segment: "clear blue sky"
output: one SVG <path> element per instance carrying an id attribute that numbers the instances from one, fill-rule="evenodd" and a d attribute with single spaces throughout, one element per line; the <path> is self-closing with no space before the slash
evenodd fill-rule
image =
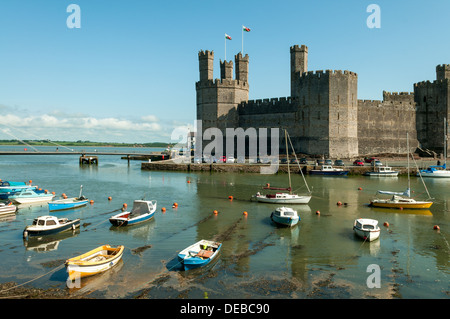
<path id="1" fill-rule="evenodd" d="M 12 134 L 22 139 L 81 140 L 129 142 L 169 141 L 174 128 L 194 124 L 196 113 L 195 83 L 198 79 L 198 50 L 211 50 L 215 52 L 215 78 L 220 77 L 219 60 L 224 58 L 224 32 L 234 39 L 227 42 L 227 58 L 232 60 L 241 49 L 241 25 L 251 28 L 251 32 L 244 34 L 244 52 L 250 55 L 250 99 L 290 96 L 290 65 L 289 46 L 302 43 L 309 47 L 309 70 L 335 69 L 348 70 L 358 73 L 358 99 L 382 99 L 382 91 L 413 91 L 413 83 L 425 80 L 434 80 L 436 64 L 450 64 L 450 0 L 344 1 L 325 0 L 305 1 L 213 1 L 171 1 L 29 0 L 1 0 L 0 5 L 0 139 L 10 139 Z M 366 26 L 367 6 L 373 2 L 381 7 L 381 29 L 371 29 Z M 81 7 L 81 29 L 69 29 L 65 21 L 70 14 L 65 10 L 73 2 Z"/>

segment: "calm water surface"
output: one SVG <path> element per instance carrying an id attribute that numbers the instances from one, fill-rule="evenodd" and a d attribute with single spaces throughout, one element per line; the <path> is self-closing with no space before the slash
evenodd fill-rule
<path id="1" fill-rule="evenodd" d="M 59 217 L 82 218 L 80 231 L 27 242 L 22 239 L 22 231 L 36 217 L 49 214 L 48 206 L 21 207 L 15 217 L 0 221 L 0 282 L 14 281 L 19 284 L 40 277 L 28 285 L 44 288 L 53 287 L 66 289 L 66 273 L 63 267 L 58 268 L 65 260 L 103 244 L 122 245 L 126 247 L 122 262 L 109 272 L 83 280 L 80 288 L 70 290 L 74 293 L 87 293 L 94 298 L 132 298 L 138 296 L 150 298 L 421 298 L 449 298 L 449 225 L 448 196 L 450 180 L 426 180 L 426 184 L 435 202 L 429 211 L 386 210 L 370 208 L 366 205 L 378 189 L 403 191 L 408 183 L 406 178 L 333 177 L 307 176 L 308 185 L 313 188 L 314 195 L 309 205 L 294 205 L 302 219 L 295 228 L 277 228 L 270 220 L 270 212 L 278 206 L 251 202 L 249 198 L 267 183 L 282 186 L 287 183 L 287 175 L 163 172 L 141 171 L 140 162 L 121 160 L 119 156 L 99 156 L 99 166 L 78 166 L 78 155 L 36 156 L 0 156 L 0 176 L 2 180 L 29 181 L 59 195 L 77 196 L 83 184 L 83 194 L 95 203 L 80 209 L 51 213 Z M 219 259 L 205 270 L 182 271 L 176 259 L 177 253 L 190 244 L 204 238 L 223 241 L 223 248 Z M 107 219 L 126 203 L 131 208 L 134 199 L 157 200 L 158 208 L 153 220 L 138 226 L 113 228 Z M 362 241 L 352 233 L 353 220 L 360 217 L 377 219 L 381 227 L 381 239 L 370 243 Z M 379 265 L 381 288 L 368 288 L 366 280 L 373 273 L 367 271 L 368 265 Z M 425 190 L 419 179 L 411 177 L 412 188 L 418 197 Z M 294 189 L 304 190 L 301 175 L 292 176 Z M 433 230 L 434 225 L 440 225 L 440 231 Z M 178 208 L 172 209 L 173 202 L 178 202 Z M 337 206 L 338 200 L 348 205 Z M 390 227 L 382 226 L 387 221 Z"/>

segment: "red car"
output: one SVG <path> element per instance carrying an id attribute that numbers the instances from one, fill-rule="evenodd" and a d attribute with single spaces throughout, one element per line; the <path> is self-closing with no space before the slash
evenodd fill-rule
<path id="1" fill-rule="evenodd" d="M 378 158 L 374 157 L 366 157 L 365 160 L 366 163 L 371 163 L 376 160 L 378 160 Z"/>
<path id="2" fill-rule="evenodd" d="M 354 161 L 353 164 L 355 166 L 364 166 L 364 162 L 361 160 L 358 159 Z"/>

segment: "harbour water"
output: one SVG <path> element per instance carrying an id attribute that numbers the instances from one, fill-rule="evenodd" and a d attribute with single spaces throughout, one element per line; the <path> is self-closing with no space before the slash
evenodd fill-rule
<path id="1" fill-rule="evenodd" d="M 294 228 L 278 228 L 270 221 L 270 213 L 278 206 L 253 202 L 249 199 L 267 183 L 276 186 L 286 186 L 287 174 L 273 175 L 222 173 L 142 171 L 139 160 L 128 162 L 115 155 L 99 156 L 99 165 L 79 166 L 78 155 L 32 156 L 0 156 L 0 176 L 1 180 L 28 181 L 58 195 L 78 196 L 82 184 L 84 196 L 95 201 L 92 205 L 77 209 L 51 213 L 58 217 L 81 218 L 81 230 L 34 241 L 23 241 L 22 231 L 36 217 L 49 214 L 47 205 L 20 208 L 15 217 L 0 220 L 0 283 L 13 282 L 34 287 L 69 289 L 72 294 L 87 294 L 92 298 L 311 298 L 318 299 L 341 298 L 429 298 L 448 299 L 450 293 L 449 198 L 450 180 L 425 179 L 426 185 L 435 202 L 429 211 L 414 211 L 371 208 L 367 205 L 378 189 L 405 191 L 407 184 L 407 177 L 379 178 L 360 176 L 338 177 L 305 176 L 314 196 L 308 205 L 295 205 L 302 220 Z M 61 266 L 66 259 L 88 251 L 102 244 L 122 245 L 126 247 L 122 263 L 106 273 L 82 280 L 80 287 L 67 288 L 65 268 Z M 224 246 L 217 261 L 206 268 L 187 272 L 181 270 L 176 257 L 180 250 L 203 238 L 221 241 Z M 158 209 L 153 220 L 137 226 L 113 228 L 108 219 L 126 203 L 130 209 L 134 199 L 157 200 Z M 373 242 L 365 242 L 353 234 L 353 220 L 360 217 L 378 219 L 381 229 L 381 237 Z M 411 177 L 412 189 L 419 198 L 426 195 L 421 179 Z M 305 190 L 301 176 L 295 174 L 292 178 L 293 190 Z M 435 230 L 433 225 L 439 225 L 440 230 Z M 178 208 L 171 208 L 176 201 Z M 346 205 L 335 205 L 339 201 Z"/>

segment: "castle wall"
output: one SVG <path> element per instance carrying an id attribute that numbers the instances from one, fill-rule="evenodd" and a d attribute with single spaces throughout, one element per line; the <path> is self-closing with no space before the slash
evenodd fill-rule
<path id="1" fill-rule="evenodd" d="M 438 153 L 443 153 L 444 149 L 444 117 L 449 121 L 450 89 L 450 81 L 447 79 L 442 79 L 431 82 L 427 81 L 416 83 L 414 85 L 415 102 L 417 106 L 417 121 L 416 126 L 418 138 L 422 148 L 432 150 Z"/>
<path id="2" fill-rule="evenodd" d="M 410 151 L 414 152 L 418 145 L 416 130 L 416 114 L 414 100 L 414 94 L 405 92 L 395 93 L 383 92 L 383 100 L 358 100 L 358 116 L 357 121 L 359 146 L 358 151 L 361 156 L 383 153 L 392 153 L 405 154 L 407 151 L 407 144 L 406 137 L 408 132 L 409 138 Z"/>

